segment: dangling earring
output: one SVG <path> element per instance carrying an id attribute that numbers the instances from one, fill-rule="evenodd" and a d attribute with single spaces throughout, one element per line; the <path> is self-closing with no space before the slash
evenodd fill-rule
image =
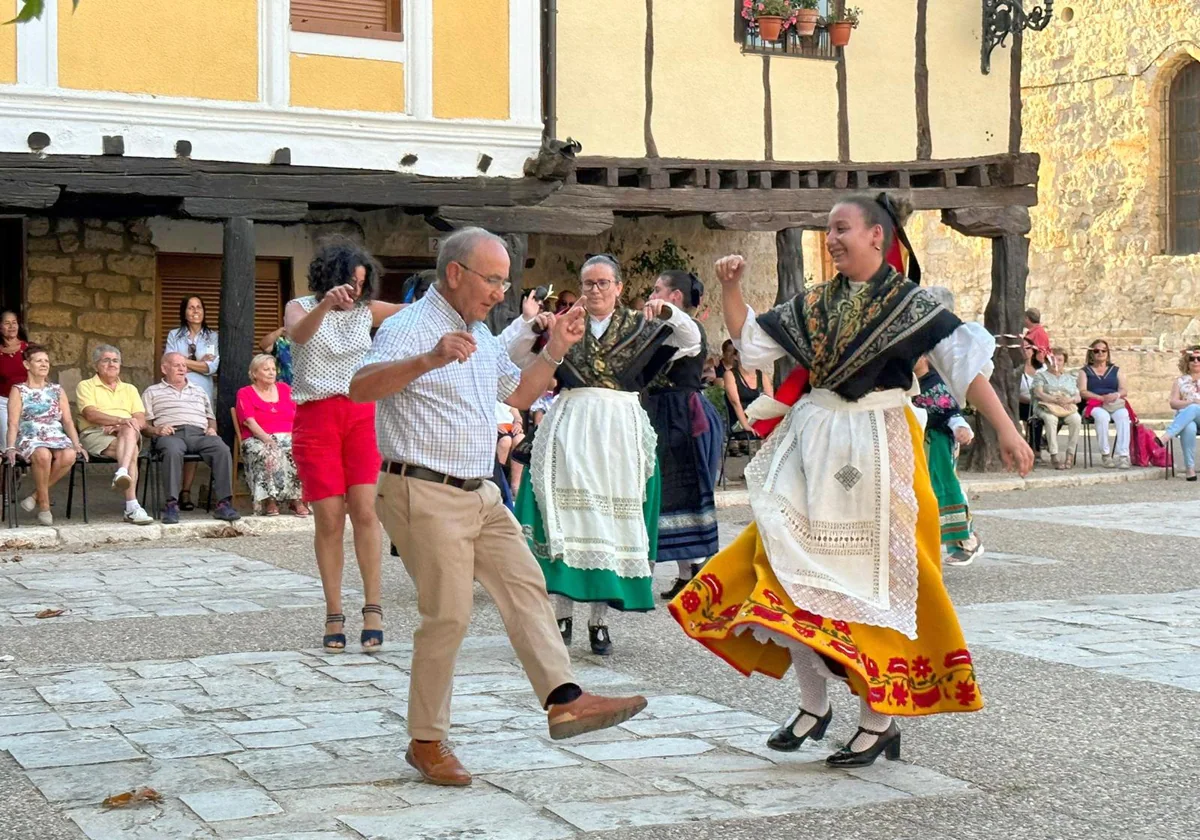
<path id="1" fill-rule="evenodd" d="M 874 248 L 877 252 L 881 252 L 881 250 L 882 250 L 880 245 L 875 245 Z"/>

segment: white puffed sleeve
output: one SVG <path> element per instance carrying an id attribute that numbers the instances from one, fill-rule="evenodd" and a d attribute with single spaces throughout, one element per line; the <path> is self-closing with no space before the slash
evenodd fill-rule
<path id="1" fill-rule="evenodd" d="M 532 349 L 537 334 L 533 331 L 533 325 L 536 319 L 525 320 L 518 316 L 498 337 L 507 351 L 510 358 L 522 371 L 537 358 Z"/>
<path id="2" fill-rule="evenodd" d="M 752 307 L 746 306 L 747 313 L 740 337 L 734 340 L 734 346 L 739 351 L 741 364 L 744 369 L 755 370 L 770 370 L 775 361 L 786 356 L 786 351 L 757 324 L 756 317 Z"/>
<path id="3" fill-rule="evenodd" d="M 967 405 L 966 393 L 973 380 L 979 375 L 990 378 L 994 369 L 993 358 L 996 346 L 995 338 L 979 323 L 969 322 L 962 324 L 932 349 L 928 354 L 931 364 L 940 375 L 956 401 L 963 406 Z"/>
<path id="4" fill-rule="evenodd" d="M 689 358 L 698 354 L 702 347 L 700 328 L 696 321 L 679 308 L 672 305 L 671 316 L 667 322 L 672 327 L 672 334 L 665 340 L 665 345 L 677 348 L 677 352 L 672 357 L 672 361 L 682 358 Z"/>

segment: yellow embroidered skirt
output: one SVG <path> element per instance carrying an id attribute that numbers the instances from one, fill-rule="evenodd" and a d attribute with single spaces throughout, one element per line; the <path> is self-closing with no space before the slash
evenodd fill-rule
<path id="1" fill-rule="evenodd" d="M 670 611 L 686 633 L 745 675 L 760 672 L 780 679 L 792 664 L 786 644 L 804 644 L 843 669 L 852 692 L 866 699 L 874 710 L 887 715 L 908 716 L 974 711 L 983 707 L 973 665 L 941 575 L 939 510 L 923 452 L 923 431 L 909 412 L 915 464 L 914 487 L 918 503 L 917 542 L 918 589 L 916 607 L 917 639 L 911 639 L 894 629 L 831 620 L 796 607 L 776 578 L 754 522 L 731 545 L 708 561 L 700 574 L 669 605 Z M 774 637 L 780 641 L 760 641 L 755 635 Z"/>

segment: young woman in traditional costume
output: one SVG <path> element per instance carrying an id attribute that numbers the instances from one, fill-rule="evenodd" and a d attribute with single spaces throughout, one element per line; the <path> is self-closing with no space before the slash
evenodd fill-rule
<path id="1" fill-rule="evenodd" d="M 718 532 L 714 493 L 724 438 L 723 424 L 713 405 L 702 396 L 702 377 L 708 348 L 702 327 L 695 322 L 701 340 L 689 356 L 678 352 L 668 368 L 659 373 L 648 387 L 644 403 L 657 437 L 657 455 L 661 478 L 661 503 L 658 523 L 657 562 L 677 562 L 677 581 L 661 598 L 673 599 L 699 571 L 700 564 L 718 551 Z M 694 274 L 680 270 L 669 270 L 657 277 L 650 300 L 661 300 L 690 315 L 702 301 L 704 286 Z"/>
<path id="2" fill-rule="evenodd" d="M 823 737 L 832 717 L 826 681 L 843 678 L 860 700 L 859 729 L 847 745 L 826 761 L 834 767 L 866 766 L 882 753 L 898 758 L 901 733 L 892 717 L 978 710 L 982 704 L 971 659 L 940 575 L 938 510 L 922 446 L 923 432 L 909 404 L 915 361 L 925 353 L 957 399 L 969 401 L 997 430 L 1003 461 L 1023 474 L 1032 467 L 1032 454 L 989 384 L 995 341 L 976 324 L 965 324 L 883 260 L 897 236 L 907 245 L 899 222 L 904 215 L 884 196 L 853 196 L 837 204 L 830 213 L 826 242 L 838 276 L 757 317 L 745 304 L 739 285 L 747 267 L 741 256 L 726 257 L 717 263 L 727 327 L 748 366 L 767 369 L 777 359 L 790 354 L 806 371 L 811 389 L 790 410 L 745 471 L 755 523 L 710 562 L 669 606 L 683 630 L 746 675 L 758 671 L 779 678 L 794 664 L 800 686 L 799 711 L 767 741 L 770 748 L 787 751 Z"/>
<path id="3" fill-rule="evenodd" d="M 647 303 L 644 311 L 634 311 L 617 305 L 623 288 L 619 265 L 607 254 L 588 258 L 581 271 L 581 286 L 590 329 L 582 340 L 569 351 L 557 372 L 560 393 L 533 436 L 531 468 L 525 471 L 515 510 L 545 575 L 548 591 L 553 594 L 564 643 L 571 644 L 574 602 L 590 602 L 589 633 L 592 651 L 603 656 L 612 651 L 606 616 L 609 605 L 621 611 L 648 611 L 654 607 L 650 564 L 656 546 L 659 509 L 655 433 L 637 395 L 676 355 L 697 353 L 701 345 L 700 327 L 684 312 L 658 300 Z M 514 361 L 523 367 L 517 341 L 507 341 Z"/>

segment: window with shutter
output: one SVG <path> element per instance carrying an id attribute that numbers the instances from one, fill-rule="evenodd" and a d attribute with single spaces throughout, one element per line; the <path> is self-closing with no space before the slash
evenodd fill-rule
<path id="1" fill-rule="evenodd" d="M 1200 62 L 1193 62 L 1186 65 L 1173 80 L 1169 92 L 1168 153 L 1169 214 L 1169 252 L 1178 255 L 1200 253 Z"/>
<path id="2" fill-rule="evenodd" d="M 199 296 L 205 304 L 207 322 L 212 329 L 218 329 L 220 313 L 221 262 L 220 256 L 179 255 L 160 254 L 157 261 L 159 306 L 158 311 L 157 346 L 161 351 L 168 333 L 179 326 L 179 302 L 186 297 Z M 283 308 L 291 294 L 290 272 L 288 260 L 261 258 L 256 261 L 255 312 L 255 327 L 253 339 L 256 346 L 263 336 L 282 326 Z"/>
<path id="3" fill-rule="evenodd" d="M 329 34 L 397 40 L 402 40 L 401 13 L 402 0 L 291 0 L 290 26 L 294 30 Z"/>

